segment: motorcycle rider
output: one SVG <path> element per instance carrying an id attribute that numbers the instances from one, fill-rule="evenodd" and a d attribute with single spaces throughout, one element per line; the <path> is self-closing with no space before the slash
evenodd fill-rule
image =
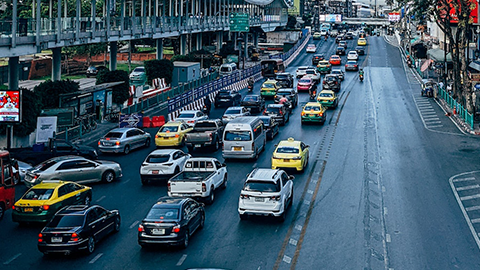
<path id="1" fill-rule="evenodd" d="M 363 81 L 364 73 L 363 69 L 360 69 L 359 72 L 359 78 L 362 82 Z"/>
<path id="2" fill-rule="evenodd" d="M 254 77 L 250 77 L 248 80 L 248 85 L 252 87 L 253 87 L 253 86 L 255 82 L 255 81 Z"/>
<path id="3" fill-rule="evenodd" d="M 283 104 L 288 102 L 288 100 L 284 94 L 280 100 L 279 99 L 279 104 Z"/>
<path id="4" fill-rule="evenodd" d="M 206 108 L 207 113 L 208 115 L 211 109 L 211 104 L 212 106 L 210 98 L 207 95 L 204 100 L 204 105 Z"/>

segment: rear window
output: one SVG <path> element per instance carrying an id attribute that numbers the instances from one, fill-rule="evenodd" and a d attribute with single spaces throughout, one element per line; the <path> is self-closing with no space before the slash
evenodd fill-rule
<path id="1" fill-rule="evenodd" d="M 297 154 L 299 153 L 299 149 L 294 147 L 288 147 L 282 146 L 284 147 L 278 147 L 276 151 L 278 153 Z"/>
<path id="2" fill-rule="evenodd" d="M 279 91 L 278 90 L 277 95 L 291 95 L 291 92 L 289 91 Z"/>
<path id="3" fill-rule="evenodd" d="M 264 83 L 262 87 L 265 88 L 274 88 L 274 84 L 270 83 Z"/>
<path id="4" fill-rule="evenodd" d="M 308 68 L 306 67 L 299 67 L 297 70 L 300 71 L 305 70 Z"/>
<path id="5" fill-rule="evenodd" d="M 62 228 L 71 227 L 79 227 L 83 225 L 84 221 L 84 216 L 82 215 L 56 215 L 52 219 L 47 226 L 48 227 L 64 227 Z"/>
<path id="6" fill-rule="evenodd" d="M 178 126 L 165 126 L 161 128 L 160 131 L 161 132 L 177 132 L 178 130 Z"/>
<path id="7" fill-rule="evenodd" d="M 29 200 L 46 200 L 50 199 L 54 191 L 54 189 L 30 189 L 23 197 L 22 199 Z"/>
<path id="8" fill-rule="evenodd" d="M 41 163 L 33 168 L 36 170 L 43 171 L 44 171 L 48 169 L 57 163 L 56 161 L 52 160 L 48 160 L 48 161 Z"/>
<path id="9" fill-rule="evenodd" d="M 213 122 L 197 122 L 194 127 L 194 130 L 200 129 L 201 130 L 207 130 L 216 129 L 216 124 Z"/>
<path id="10" fill-rule="evenodd" d="M 221 91 L 217 94 L 220 96 L 230 96 L 230 91 Z"/>
<path id="11" fill-rule="evenodd" d="M 228 67 L 221 67 L 220 70 L 222 72 L 229 72 L 230 70 L 230 68 Z"/>
<path id="12" fill-rule="evenodd" d="M 318 96 L 323 97 L 330 97 L 334 96 L 330 93 L 320 93 L 320 95 Z"/>
<path id="13" fill-rule="evenodd" d="M 259 118 L 263 121 L 264 125 L 264 126 L 268 127 L 270 124 L 270 119 L 268 118 Z"/>
<path id="14" fill-rule="evenodd" d="M 276 78 L 277 80 L 282 79 L 288 79 L 288 76 L 286 75 L 277 75 Z"/>
<path id="15" fill-rule="evenodd" d="M 184 118 L 184 119 L 187 118 L 194 118 L 195 116 L 195 114 L 193 113 L 182 113 L 176 118 L 181 118 L 179 119 Z"/>
<path id="16" fill-rule="evenodd" d="M 185 168 L 189 168 L 212 169 L 214 168 L 213 163 L 210 161 L 200 160 L 196 160 L 198 161 L 189 161 L 185 164 Z"/>
<path id="17" fill-rule="evenodd" d="M 124 133 L 118 132 L 108 132 L 105 136 L 105 138 L 121 138 L 123 134 Z"/>
<path id="18" fill-rule="evenodd" d="M 350 65 L 354 65 L 357 63 L 353 61 L 348 61 L 347 64 Z"/>
<path id="19" fill-rule="evenodd" d="M 224 114 L 227 115 L 231 115 L 240 114 L 241 112 L 241 110 L 239 109 L 227 109 Z"/>
<path id="20" fill-rule="evenodd" d="M 257 101 L 258 99 L 258 97 L 256 96 L 246 96 L 244 99 L 244 101 Z"/>
<path id="21" fill-rule="evenodd" d="M 145 69 L 142 67 L 138 67 L 134 69 L 134 72 L 145 72 Z"/>
<path id="22" fill-rule="evenodd" d="M 252 139 L 250 131 L 225 131 L 224 141 L 249 141 Z"/>
<path id="23" fill-rule="evenodd" d="M 324 79 L 325 81 L 332 82 L 337 80 L 337 77 L 335 76 L 326 76 Z"/>
<path id="24" fill-rule="evenodd" d="M 303 109 L 306 111 L 313 111 L 311 110 L 316 111 L 320 111 L 320 107 L 316 106 L 307 106 Z"/>
<path id="25" fill-rule="evenodd" d="M 161 220 L 177 220 L 179 217 L 179 210 L 174 208 L 167 208 L 153 207 L 149 212 L 147 215 L 146 219 Z"/>
<path id="26" fill-rule="evenodd" d="M 266 192 L 278 192 L 280 191 L 280 187 L 279 183 L 270 182 L 254 180 L 249 180 L 245 183 L 244 190 L 247 191 Z"/>
<path id="27" fill-rule="evenodd" d="M 306 70 L 306 74 L 315 74 L 315 71 L 313 70 Z"/>
<path id="28" fill-rule="evenodd" d="M 278 114 L 280 112 L 280 108 L 278 107 L 269 107 L 265 110 L 269 113 L 271 113 Z"/>
<path id="29" fill-rule="evenodd" d="M 308 79 L 301 79 L 297 82 L 302 83 L 309 83 L 312 82 Z"/>
<path id="30" fill-rule="evenodd" d="M 170 159 L 170 155 L 152 155 L 148 156 L 146 161 L 149 163 L 162 163 L 166 162 Z"/>

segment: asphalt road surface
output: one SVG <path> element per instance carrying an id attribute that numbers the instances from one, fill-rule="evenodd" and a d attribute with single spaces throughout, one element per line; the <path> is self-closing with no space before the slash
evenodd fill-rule
<path id="1" fill-rule="evenodd" d="M 93 202 L 109 209 L 119 209 L 122 219 L 121 231 L 99 243 L 94 254 L 45 257 L 36 249 L 37 235 L 43 226 L 36 225 L 20 226 L 12 222 L 10 210 L 0 224 L 0 269 L 184 269 L 198 267 L 211 267 L 231 269 L 480 269 L 480 254 L 477 241 L 462 210 L 452 187 L 452 176 L 478 169 L 479 159 L 479 140 L 475 137 L 463 135 L 432 99 L 421 97 L 418 83 L 402 62 L 398 49 L 386 43 L 383 37 L 368 37 L 367 55 L 361 56 L 359 62 L 365 69 L 365 81 L 360 83 L 356 72 L 348 72 L 339 94 L 340 102 L 337 109 L 329 110 L 325 125 L 300 125 L 301 106 L 308 100 L 308 93 L 300 93 L 300 103 L 287 124 L 273 141 L 268 142 L 265 150 L 257 161 L 248 160 L 242 161 L 228 160 L 229 181 L 227 189 L 217 192 L 215 202 L 206 208 L 206 226 L 192 237 L 188 248 L 184 250 L 175 248 L 142 249 L 137 243 L 137 225 L 158 197 L 166 195 L 166 184 L 140 185 L 139 168 L 145 156 L 155 148 L 135 150 L 128 155 L 102 155 L 101 159 L 115 160 L 122 165 L 124 176 L 113 184 L 93 184 Z M 276 143 L 289 137 L 303 141 L 310 146 L 310 163 L 304 173 L 294 173 L 294 201 L 283 223 L 267 218 L 255 218 L 240 222 L 237 210 L 238 198 L 246 175 L 255 167 L 271 167 L 270 159 Z M 317 41 L 318 51 L 330 56 L 337 49 L 333 39 Z M 312 55 L 302 52 L 286 71 L 294 73 L 297 66 L 310 65 Z M 221 152 L 195 151 L 193 156 L 213 156 L 221 160 Z M 211 117 L 221 117 L 225 109 L 213 109 Z M 348 42 L 347 52 L 357 44 L 355 39 Z M 18 198 L 26 189 L 21 186 L 16 190 Z M 259 92 L 260 82 L 255 85 L 255 92 Z M 459 181 L 453 188 L 458 191 Z M 157 131 L 149 128 L 152 135 Z"/>

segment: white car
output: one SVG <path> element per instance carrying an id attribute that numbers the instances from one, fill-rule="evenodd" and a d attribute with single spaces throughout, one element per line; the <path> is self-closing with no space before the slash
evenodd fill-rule
<path id="1" fill-rule="evenodd" d="M 306 71 L 304 76 L 301 78 L 311 78 L 315 84 L 317 84 L 319 83 L 321 79 L 321 75 L 320 74 L 317 70 L 317 69 L 313 67 L 309 67 Z"/>
<path id="2" fill-rule="evenodd" d="M 299 66 L 296 71 L 296 76 L 297 78 L 301 78 L 306 74 L 306 70 L 310 67 L 306 66 Z"/>
<path id="3" fill-rule="evenodd" d="M 222 117 L 222 121 L 225 123 L 227 123 L 232 120 L 238 117 L 247 116 L 251 115 L 250 114 L 250 112 L 247 108 L 243 107 L 229 107 L 225 112 L 223 116 Z"/>
<path id="4" fill-rule="evenodd" d="M 285 171 L 276 169 L 266 169 L 256 168 L 247 177 L 239 198 L 238 210 L 240 218 L 244 220 L 250 215 L 271 216 L 280 218 L 282 221 L 285 220 L 287 208 L 292 205 L 293 199 L 293 181 L 294 177 L 286 174 Z"/>
<path id="5" fill-rule="evenodd" d="M 177 174 L 183 170 L 185 162 L 192 156 L 185 153 L 181 150 L 177 149 L 159 149 L 151 152 L 146 158 L 142 164 L 140 168 L 140 172 L 141 180 L 142 184 L 148 184 L 150 180 L 167 180 L 173 176 Z"/>
<path id="6" fill-rule="evenodd" d="M 180 112 L 179 116 L 175 119 L 177 121 L 181 121 L 188 125 L 188 126 L 193 127 L 197 121 L 203 120 L 207 120 L 208 118 L 209 117 L 199 110 L 186 110 L 181 112 Z"/>
<path id="7" fill-rule="evenodd" d="M 306 50 L 307 53 L 315 53 L 317 49 L 315 44 L 308 44 Z"/>
<path id="8" fill-rule="evenodd" d="M 144 66 L 140 66 L 138 67 L 137 67 L 130 73 L 129 78 L 131 80 L 143 80 L 146 75 L 146 71 Z"/>
<path id="9" fill-rule="evenodd" d="M 320 33 L 321 36 L 325 36 L 328 35 L 328 31 L 324 29 L 325 30 L 321 30 Z"/>
<path id="10" fill-rule="evenodd" d="M 347 56 L 347 60 L 358 60 L 358 53 L 355 51 L 349 51 L 348 55 Z"/>

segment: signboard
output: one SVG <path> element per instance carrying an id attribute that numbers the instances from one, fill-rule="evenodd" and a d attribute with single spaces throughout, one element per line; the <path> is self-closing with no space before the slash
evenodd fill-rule
<path id="1" fill-rule="evenodd" d="M 320 17 L 319 18 L 320 22 L 324 22 L 341 23 L 342 21 L 342 15 L 340 14 L 322 14 L 318 16 Z"/>
<path id="2" fill-rule="evenodd" d="M 230 32 L 249 32 L 250 28 L 249 27 L 249 14 L 247 13 L 231 13 L 230 16 L 229 20 L 230 26 Z"/>
<path id="3" fill-rule="evenodd" d="M 293 15 L 297 16 L 300 15 L 300 0 L 293 0 L 293 5 L 292 7 L 288 9 L 288 13 L 289 15 Z"/>
<path id="4" fill-rule="evenodd" d="M 388 18 L 389 22 L 396 22 L 400 21 L 400 19 L 401 17 L 399 12 L 393 12 L 388 14 Z"/>
<path id="5" fill-rule="evenodd" d="M 20 90 L 9 90 L 5 91 L 0 91 L 0 123 L 17 123 L 21 122 L 21 117 L 20 113 L 21 109 L 21 105 Z"/>
<path id="6" fill-rule="evenodd" d="M 66 108 L 46 109 L 42 110 L 41 115 L 44 116 L 56 116 L 57 118 L 57 127 L 68 127 L 73 126 L 74 122 L 74 108 L 72 107 L 68 107 L 70 108 Z"/>
<path id="7" fill-rule="evenodd" d="M 49 141 L 49 139 L 54 137 L 54 133 L 56 132 L 57 128 L 57 116 L 38 116 L 37 119 L 36 139 L 36 143 L 44 143 Z"/>
<path id="8" fill-rule="evenodd" d="M 143 113 L 133 113 L 129 115 L 123 115 L 123 113 L 120 117 L 120 124 L 119 126 L 120 128 L 125 127 L 143 127 Z"/>

